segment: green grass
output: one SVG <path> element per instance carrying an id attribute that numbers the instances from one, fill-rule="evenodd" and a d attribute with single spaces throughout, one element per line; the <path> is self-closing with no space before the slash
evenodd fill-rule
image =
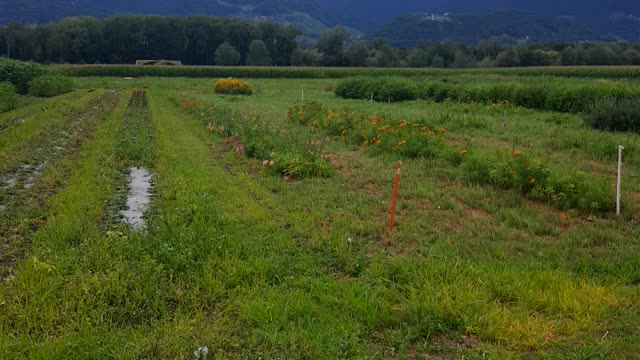
<path id="1" fill-rule="evenodd" d="M 586 359 L 635 358 L 638 351 L 640 258 L 637 202 L 640 189 L 637 150 L 639 135 L 595 131 L 574 115 L 509 108 L 505 124 L 503 112 L 486 105 L 413 101 L 395 105 L 338 99 L 324 89 L 336 80 L 251 80 L 255 95 L 247 97 L 213 95 L 211 79 L 136 79 L 92 78 L 76 80 L 80 88 L 147 88 L 148 110 L 121 102 L 70 163 L 70 175 L 48 205 L 46 224 L 37 226 L 30 249 L 16 265 L 15 273 L 0 284 L 0 357 L 46 359 L 87 358 L 192 358 L 195 349 L 207 345 L 210 358 L 286 358 L 290 359 L 381 358 L 582 358 Z M 360 144 L 335 141 L 322 130 L 297 124 L 287 118 L 288 107 L 300 101 L 303 88 L 306 100 L 383 116 L 391 123 L 404 120 L 446 130 L 443 140 L 453 149 L 473 149 L 477 157 L 517 149 L 568 172 L 579 171 L 605 178 L 612 187 L 615 180 L 615 150 L 619 143 L 627 146 L 623 216 L 564 213 L 522 196 L 520 191 L 465 183 L 453 163 L 437 158 L 403 158 L 395 233 L 390 239 L 386 233 L 396 153 L 363 151 Z M 282 146 L 302 146 L 313 141 L 317 152 L 332 160 L 334 176 L 285 179 L 263 166 L 260 158 L 249 157 L 228 146 L 228 135 L 248 136 L 243 132 L 224 134 L 210 131 L 199 113 L 184 110 L 170 98 L 193 98 L 211 107 L 228 109 L 232 120 L 241 128 L 243 117 L 262 119 L 251 123 L 257 132 L 280 133 Z M 154 197 L 146 231 L 136 232 L 108 221 L 123 166 L 140 162 L 154 169 Z"/>

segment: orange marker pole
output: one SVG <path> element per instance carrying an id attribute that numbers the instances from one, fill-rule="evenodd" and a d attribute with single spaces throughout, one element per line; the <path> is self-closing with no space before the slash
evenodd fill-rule
<path id="1" fill-rule="evenodd" d="M 392 235 L 393 229 L 395 213 L 396 204 L 397 200 L 397 195 L 399 183 L 399 179 L 401 166 L 401 161 L 398 161 L 396 167 L 396 174 L 394 184 L 394 189 L 392 198 L 392 202 L 390 218 L 388 231 L 390 236 Z"/>

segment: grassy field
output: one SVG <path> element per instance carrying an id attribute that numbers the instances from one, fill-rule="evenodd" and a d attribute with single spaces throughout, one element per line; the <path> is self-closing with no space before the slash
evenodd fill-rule
<path id="1" fill-rule="evenodd" d="M 76 78 L 77 92 L 30 104 L 0 116 L 0 236 L 0 358 L 15 359 L 272 359 L 488 359 L 635 359 L 640 349 L 640 135 L 603 132 L 588 127 L 579 115 L 510 107 L 505 111 L 490 104 L 418 101 L 390 104 L 336 98 L 331 91 L 337 79 L 250 79 L 255 94 L 241 97 L 213 94 L 213 79 L 123 78 Z M 521 189 L 470 178 L 468 158 L 510 165 L 527 158 L 561 180 L 579 176 L 608 196 L 597 210 L 559 206 L 557 201 L 538 199 Z M 290 106 L 321 104 L 333 114 L 360 114 L 398 129 L 413 128 L 434 133 L 434 153 L 415 156 L 389 146 L 371 147 L 331 128 L 291 119 Z M 142 165 L 153 173 L 153 200 L 144 231 L 135 231 L 118 221 L 127 193 L 126 169 Z M 623 214 L 616 218 L 613 209 L 618 144 L 625 146 Z M 386 234 L 396 161 L 403 160 L 394 235 Z"/>

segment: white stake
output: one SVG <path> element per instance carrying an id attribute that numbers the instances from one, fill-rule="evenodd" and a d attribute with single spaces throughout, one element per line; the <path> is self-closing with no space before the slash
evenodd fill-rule
<path id="1" fill-rule="evenodd" d="M 617 187 L 616 208 L 616 215 L 619 216 L 621 212 L 621 187 L 622 165 L 622 156 L 624 148 L 621 144 L 618 150 L 619 150 L 618 155 L 618 170 Z"/>
<path id="2" fill-rule="evenodd" d="M 371 96 L 370 102 L 373 102 L 374 100 L 374 93 L 372 93 Z"/>

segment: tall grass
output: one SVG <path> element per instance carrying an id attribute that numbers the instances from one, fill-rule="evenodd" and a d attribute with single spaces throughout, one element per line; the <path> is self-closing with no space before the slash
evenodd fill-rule
<path id="1" fill-rule="evenodd" d="M 234 67 L 190 66 L 181 67 L 159 66 L 109 65 L 60 65 L 50 67 L 52 72 L 64 75 L 78 77 L 102 76 L 133 77 L 152 76 L 163 77 L 220 78 L 232 77 L 241 78 L 275 78 L 308 79 L 341 78 L 357 76 L 403 76 L 410 77 L 433 76 L 449 76 L 469 74 L 497 74 L 519 76 L 551 76 L 585 78 L 636 79 L 640 78 L 640 72 L 638 67 L 555 67 L 533 68 L 497 69 L 419 69 L 397 68 L 324 68 L 302 67 L 271 68 L 259 67 Z"/>

